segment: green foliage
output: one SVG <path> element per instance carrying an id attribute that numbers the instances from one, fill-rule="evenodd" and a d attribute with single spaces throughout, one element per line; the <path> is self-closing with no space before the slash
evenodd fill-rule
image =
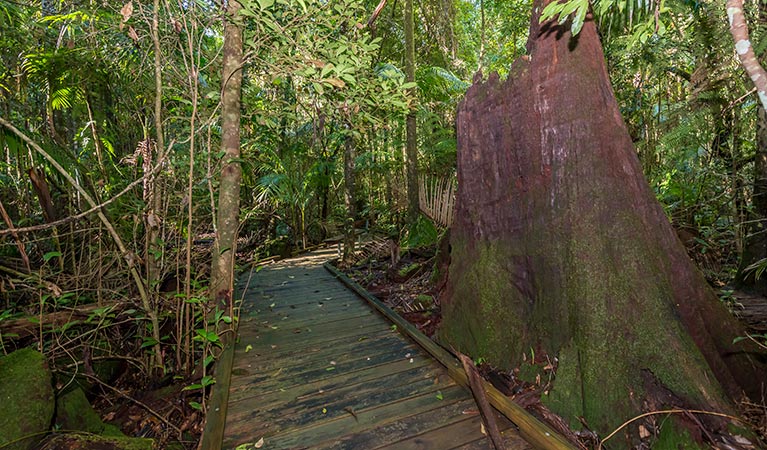
<path id="1" fill-rule="evenodd" d="M 439 233 L 437 229 L 431 221 L 423 215 L 419 215 L 418 220 L 409 228 L 405 237 L 402 241 L 404 247 L 412 249 L 431 246 L 437 243 Z"/>

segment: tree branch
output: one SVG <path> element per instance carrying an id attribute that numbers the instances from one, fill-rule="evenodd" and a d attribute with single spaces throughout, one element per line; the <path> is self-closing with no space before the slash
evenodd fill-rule
<path id="1" fill-rule="evenodd" d="M 743 10 L 743 0 L 727 0 L 726 5 L 730 28 L 730 32 L 735 42 L 735 48 L 742 65 L 754 84 L 761 104 L 763 108 L 767 109 L 767 72 L 760 64 L 749 39 L 749 33 L 747 24 Z"/>

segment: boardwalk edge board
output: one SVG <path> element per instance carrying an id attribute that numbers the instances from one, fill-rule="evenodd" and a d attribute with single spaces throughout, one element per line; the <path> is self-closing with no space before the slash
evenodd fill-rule
<path id="1" fill-rule="evenodd" d="M 468 387 L 468 378 L 460 363 L 456 357 L 433 341 L 405 319 L 368 292 L 364 288 L 337 269 L 334 265 L 335 259 L 322 264 L 326 269 L 388 319 L 395 324 L 401 332 L 412 339 L 445 367 L 452 378 L 460 385 Z M 519 406 L 489 383 L 483 380 L 482 384 L 492 405 L 517 426 L 525 439 L 538 450 L 576 450 L 574 446 L 562 436 Z"/>
<path id="2" fill-rule="evenodd" d="M 223 445 L 224 432 L 226 419 L 234 353 L 234 349 L 236 345 L 236 339 L 232 339 L 226 346 L 222 352 L 215 370 L 216 382 L 213 386 L 206 415 L 206 421 L 201 440 L 199 450 L 221 450 Z"/>

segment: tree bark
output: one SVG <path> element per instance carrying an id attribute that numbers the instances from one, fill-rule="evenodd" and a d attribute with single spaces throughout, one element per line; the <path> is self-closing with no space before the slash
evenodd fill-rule
<path id="1" fill-rule="evenodd" d="M 344 186 L 345 184 L 344 195 L 345 204 L 347 211 L 347 216 L 344 225 L 344 244 L 343 261 L 348 263 L 354 252 L 356 236 L 354 223 L 356 215 L 355 192 L 355 158 L 354 139 L 351 135 L 351 129 L 347 126 L 350 135 L 346 137 L 344 145 Z"/>
<path id="2" fill-rule="evenodd" d="M 743 8 L 743 0 L 727 0 L 726 5 L 730 28 L 730 32 L 735 42 L 735 48 L 742 65 L 756 88 L 758 97 L 762 108 L 767 108 L 767 72 L 761 65 L 754 51 L 753 46 L 749 39 L 749 32 Z"/>
<path id="3" fill-rule="evenodd" d="M 756 277 L 757 271 L 752 267 L 767 258 L 767 112 L 761 103 L 757 108 L 756 149 L 753 178 L 752 209 L 736 281 L 737 286 L 767 296 L 767 276 Z M 761 25 L 767 23 L 767 5 L 760 1 L 759 6 L 759 21 Z"/>
<path id="4" fill-rule="evenodd" d="M 223 158 L 219 184 L 216 239 L 214 243 L 210 293 L 216 307 L 225 310 L 231 310 L 236 247 L 236 240 L 239 222 L 240 187 L 242 175 L 239 159 L 240 155 L 240 117 L 243 47 L 242 30 L 238 16 L 241 6 L 236 0 L 229 0 L 227 10 L 224 37 L 222 86 L 222 146 Z"/>
<path id="5" fill-rule="evenodd" d="M 417 175 L 418 164 L 417 139 L 416 117 L 413 103 L 415 100 L 416 92 L 415 88 L 411 88 L 409 94 L 411 103 L 409 112 L 406 117 L 406 170 L 408 205 L 408 223 L 413 224 L 416 222 L 419 212 L 419 201 Z M 413 0 L 406 0 L 405 5 L 404 19 L 406 60 L 406 82 L 415 82 L 415 56 L 414 33 L 414 17 Z"/>
<path id="6" fill-rule="evenodd" d="M 157 302 L 160 277 L 160 261 L 163 250 L 160 241 L 161 212 L 162 207 L 163 187 L 159 181 L 160 174 L 149 174 L 147 184 L 150 188 L 145 193 L 147 205 L 144 220 L 146 231 L 145 260 L 146 264 L 146 281 L 152 305 Z M 155 84 L 154 117 L 156 138 L 155 153 L 157 162 L 163 161 L 165 148 L 162 115 L 162 60 L 161 47 L 159 39 L 159 16 L 160 4 L 159 0 L 154 0 L 151 27 L 151 35 L 154 51 L 154 72 Z M 152 169 L 152 150 L 151 140 L 147 140 L 147 148 L 143 164 L 145 177 Z M 158 342 L 155 347 L 155 354 L 152 366 L 156 368 L 162 368 L 164 364 L 162 353 Z M 159 335 L 159 330 L 153 330 L 153 335 L 156 340 Z"/>
<path id="7" fill-rule="evenodd" d="M 516 60 L 505 83 L 494 73 L 487 82 L 472 85 L 458 111 L 458 181 L 457 209 L 450 237 L 451 251 L 447 285 L 441 299 L 443 320 L 438 339 L 460 351 L 504 368 L 524 367 L 548 379 L 552 365 L 557 366 L 553 386 L 543 401 L 578 428 L 580 417 L 602 436 L 645 410 L 679 405 L 726 411 L 733 407 L 728 397 L 737 397 L 745 388 L 750 395 L 759 394 L 765 373 L 754 348 L 732 340 L 743 332 L 691 262 L 644 177 L 608 79 L 604 58 L 593 20 L 589 18 L 577 38 L 570 35 L 569 25 L 540 24 L 534 13 L 528 44 L 529 56 Z M 638 442 L 640 420 L 628 426 L 621 442 L 611 441 L 610 448 L 627 448 Z M 695 438 L 696 426 L 677 419 L 662 432 L 678 438 L 680 426 L 688 426 Z M 712 427 L 722 425 L 708 417 L 700 419 Z M 542 11 L 545 0 L 536 0 L 533 10 Z"/>

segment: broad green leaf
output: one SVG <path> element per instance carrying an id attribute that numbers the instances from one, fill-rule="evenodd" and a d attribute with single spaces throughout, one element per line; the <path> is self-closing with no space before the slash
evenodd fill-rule
<path id="1" fill-rule="evenodd" d="M 275 1 L 273 0 L 258 0 L 259 6 L 262 11 L 263 11 L 269 8 L 274 5 Z"/>
<path id="2" fill-rule="evenodd" d="M 43 257 L 44 261 L 47 262 L 51 260 L 49 259 L 61 257 L 63 253 L 56 251 L 52 251 L 44 254 Z"/>

